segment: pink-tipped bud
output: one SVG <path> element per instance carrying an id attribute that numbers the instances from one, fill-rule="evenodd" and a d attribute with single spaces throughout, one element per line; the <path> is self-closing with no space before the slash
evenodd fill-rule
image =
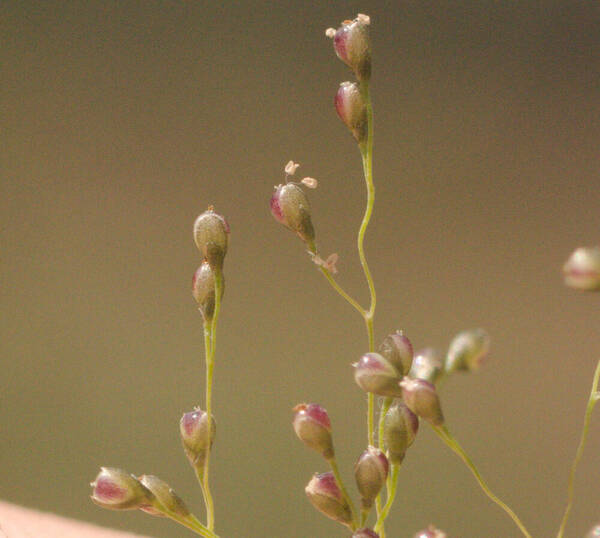
<path id="1" fill-rule="evenodd" d="M 376 532 L 371 529 L 367 528 L 363 528 L 356 531 L 355 531 L 351 538 L 379 538 L 379 536 Z"/>
<path id="2" fill-rule="evenodd" d="M 205 321 L 209 321 L 213 318 L 215 306 L 215 282 L 214 273 L 209 263 L 205 260 L 194 273 L 192 283 L 192 294 L 199 306 L 199 309 Z M 221 285 L 221 299 L 225 287 Z"/>
<path id="3" fill-rule="evenodd" d="M 398 371 L 402 376 L 407 375 L 411 368 L 413 360 L 413 348 L 409 339 L 400 330 L 385 337 L 379 349 L 379 353 L 385 357 Z"/>
<path id="4" fill-rule="evenodd" d="M 315 474 L 306 487 L 305 492 L 313 506 L 327 517 L 346 525 L 350 525 L 352 521 L 352 515 L 350 507 L 344 497 L 338 485 L 332 472 L 328 472 L 321 474 Z"/>
<path id="5" fill-rule="evenodd" d="M 596 525 L 589 531 L 585 538 L 599 538 L 600 536 L 600 525 Z"/>
<path id="6" fill-rule="evenodd" d="M 353 364 L 354 368 L 354 378 L 359 387 L 365 391 L 373 393 L 381 396 L 402 397 L 402 392 L 398 385 L 402 377 L 393 365 L 380 354 L 372 352 L 363 355 L 359 361 Z"/>
<path id="7" fill-rule="evenodd" d="M 563 269 L 565 284 L 572 288 L 585 291 L 600 291 L 600 245 L 593 247 L 582 247 L 575 250 L 564 265 Z"/>
<path id="8" fill-rule="evenodd" d="M 335 96 L 334 101 L 335 107 L 338 115 L 352 133 L 357 142 L 361 143 L 365 141 L 367 137 L 367 110 L 362 96 L 358 84 L 350 82 L 342 82 Z"/>
<path id="9" fill-rule="evenodd" d="M 194 240 L 204 259 L 207 260 L 213 270 L 218 274 L 222 271 L 224 259 L 228 248 L 228 238 L 230 231 L 229 225 L 223 216 L 216 213 L 211 206 L 208 210 L 198 216 L 194 223 L 193 230 Z"/>
<path id="10" fill-rule="evenodd" d="M 185 518 L 191 513 L 183 501 L 172 489 L 168 484 L 156 476 L 150 475 L 142 475 L 139 480 L 155 497 L 155 501 L 154 505 L 142 508 L 142 510 L 152 515 L 160 516 L 164 516 L 168 513 L 175 513 Z"/>
<path id="11" fill-rule="evenodd" d="M 477 328 L 463 331 L 456 335 L 450 344 L 447 354 L 445 364 L 445 370 L 447 374 L 453 373 L 455 371 L 474 371 L 478 369 L 483 361 L 489 353 L 490 343 L 490 338 L 488 334 L 485 330 Z"/>
<path id="12" fill-rule="evenodd" d="M 324 458 L 328 460 L 332 458 L 334 454 L 333 443 L 331 433 L 331 423 L 326 410 L 318 404 L 299 404 L 294 408 L 293 427 L 296 434 L 300 440 L 304 442 L 307 446 L 319 452 Z"/>
<path id="13" fill-rule="evenodd" d="M 93 488 L 91 498 L 94 503 L 104 508 L 116 510 L 131 510 L 149 506 L 154 502 L 154 495 L 134 476 L 120 469 L 102 467 L 100 472 L 91 484 Z"/>
<path id="14" fill-rule="evenodd" d="M 370 446 L 361 454 L 354 468 L 355 478 L 361 497 L 361 504 L 363 508 L 370 508 L 386 481 L 389 469 L 389 463 L 384 453 L 380 449 Z"/>
<path id="15" fill-rule="evenodd" d="M 398 400 L 394 405 L 389 408 L 384 418 L 384 444 L 387 450 L 390 461 L 395 465 L 400 465 L 403 461 L 407 450 L 413 443 L 418 432 L 419 422 L 418 418 L 402 401 Z"/>
<path id="16" fill-rule="evenodd" d="M 203 466 L 205 457 L 213 442 L 216 434 L 216 424 L 213 416 L 211 423 L 210 432 L 209 432 L 207 412 L 197 408 L 192 411 L 185 413 L 180 420 L 180 434 L 185 452 L 191 464 L 194 468 L 199 469 Z"/>
<path id="17" fill-rule="evenodd" d="M 403 394 L 403 399 L 407 407 L 415 414 L 419 417 L 424 419 L 437 426 L 442 425 L 444 420 L 438 395 L 435 386 L 431 383 L 422 379 L 413 379 L 406 377 L 400 383 Z"/>
<path id="18" fill-rule="evenodd" d="M 311 219 L 310 208 L 308 201 L 302 189 L 296 183 L 288 183 L 277 186 L 271 198 L 270 203 L 271 212 L 273 216 L 277 221 L 296 233 L 307 245 L 309 251 L 315 253 L 315 248 L 314 244 L 315 234 Z"/>
<path id="19" fill-rule="evenodd" d="M 371 47 L 369 33 L 370 18 L 360 13 L 353 21 L 344 21 L 341 26 L 334 33 L 329 29 L 326 33 L 329 37 L 333 37 L 334 49 L 338 57 L 352 69 L 359 81 L 369 81 L 371 73 Z"/>
<path id="20" fill-rule="evenodd" d="M 408 374 L 410 377 L 422 379 L 435 384 L 439 378 L 443 370 L 443 364 L 440 352 L 433 348 L 427 348 L 417 353 L 413 360 L 411 368 Z"/>
<path id="21" fill-rule="evenodd" d="M 414 538 L 446 538 L 446 534 L 442 531 L 438 529 L 436 529 L 433 525 L 429 525 L 427 529 L 421 531 L 414 535 Z"/>

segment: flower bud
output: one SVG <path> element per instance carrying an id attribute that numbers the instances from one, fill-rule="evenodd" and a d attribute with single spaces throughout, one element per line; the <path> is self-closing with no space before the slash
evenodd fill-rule
<path id="1" fill-rule="evenodd" d="M 352 515 L 350 507 L 343 495 L 338 485 L 332 472 L 328 472 L 321 474 L 315 474 L 306 487 L 305 492 L 313 506 L 327 517 L 346 525 L 350 525 L 352 521 Z"/>
<path id="2" fill-rule="evenodd" d="M 421 531 L 414 535 L 414 538 L 446 538 L 446 534 L 440 530 L 435 528 L 433 525 L 429 525 L 427 529 Z"/>
<path id="3" fill-rule="evenodd" d="M 91 498 L 94 503 L 104 508 L 118 510 L 128 510 L 137 509 L 151 505 L 154 500 L 154 495 L 144 485 L 140 483 L 136 477 L 120 469 L 102 467 L 94 482 L 90 484 L 93 488 Z"/>
<path id="4" fill-rule="evenodd" d="M 405 456 L 406 451 L 413 443 L 418 431 L 419 423 L 418 417 L 408 408 L 404 402 L 398 400 L 394 405 L 389 408 L 384 418 L 384 444 L 388 452 L 388 456 L 393 465 L 397 465 L 401 464 Z"/>
<path id="5" fill-rule="evenodd" d="M 376 532 L 371 529 L 367 528 L 363 528 L 356 531 L 355 531 L 351 538 L 379 538 L 379 536 Z"/>
<path id="6" fill-rule="evenodd" d="M 490 338 L 487 332 L 482 329 L 472 329 L 463 331 L 456 335 L 450 344 L 446 358 L 445 365 L 445 370 L 447 374 L 460 370 L 463 371 L 473 371 L 477 370 L 489 352 L 490 344 Z"/>
<path id="7" fill-rule="evenodd" d="M 354 374 L 354 378 L 359 387 L 365 391 L 373 393 L 381 396 L 402 397 L 402 392 L 398 384 L 401 379 L 401 376 L 394 366 L 380 354 L 372 352 L 362 356 L 359 362 L 353 364 L 355 369 Z"/>
<path id="8" fill-rule="evenodd" d="M 379 353 L 385 358 L 394 366 L 402 376 L 407 375 L 411 368 L 413 357 L 413 348 L 409 339 L 399 330 L 385 337 L 379 349 Z"/>
<path id="9" fill-rule="evenodd" d="M 443 369 L 443 364 L 438 350 L 431 348 L 427 348 L 419 352 L 415 356 L 410 370 L 408 374 L 410 377 L 422 379 L 434 383 L 438 380 Z"/>
<path id="10" fill-rule="evenodd" d="M 361 455 L 356 463 L 354 471 L 356 481 L 361 497 L 361 504 L 363 508 L 370 508 L 386 481 L 389 468 L 389 463 L 384 453 L 380 449 L 370 446 Z"/>
<path id="11" fill-rule="evenodd" d="M 205 259 L 193 275 L 192 286 L 192 294 L 199 306 L 199 309 L 205 321 L 210 321 L 213 317 L 215 306 L 215 282 L 214 273 L 209 264 Z M 224 288 L 222 284 L 221 289 L 221 299 L 223 294 Z"/>
<path id="12" fill-rule="evenodd" d="M 407 407 L 415 414 L 419 417 L 424 419 L 437 426 L 442 425 L 444 420 L 438 395 L 435 386 L 431 383 L 422 379 L 413 379 L 406 377 L 400 383 L 403 394 L 403 399 Z"/>
<path id="13" fill-rule="evenodd" d="M 334 451 L 331 433 L 331 423 L 326 410 L 318 404 L 299 404 L 294 409 L 293 427 L 298 438 L 302 441 L 309 447 L 317 451 L 327 460 L 331 459 L 334 455 Z"/>
<path id="14" fill-rule="evenodd" d="M 594 247 L 582 247 L 575 250 L 564 265 L 563 270 L 566 285 L 572 288 L 587 291 L 600 291 L 600 246 Z"/>
<path id="15" fill-rule="evenodd" d="M 334 102 L 337 113 L 340 118 L 350 130 L 358 143 L 364 142 L 367 137 L 367 132 L 368 124 L 366 107 L 362 96 L 358 84 L 350 82 L 342 82 L 334 98 Z"/>
<path id="16" fill-rule="evenodd" d="M 589 531 L 585 538 L 596 538 L 600 537 L 600 525 L 596 525 Z"/>
<path id="17" fill-rule="evenodd" d="M 438 529 L 436 529 L 433 525 L 429 525 L 427 529 L 421 531 L 415 534 L 414 538 L 446 538 L 446 534 L 442 531 Z"/>
<path id="18" fill-rule="evenodd" d="M 230 232 L 229 226 L 224 217 L 216 213 L 211 206 L 208 210 L 201 214 L 194 223 L 193 232 L 195 242 L 202 255 L 208 262 L 213 271 L 221 273 L 228 245 L 228 236 Z"/>
<path id="19" fill-rule="evenodd" d="M 336 32 L 329 29 L 326 33 L 329 37 L 333 37 L 334 49 L 338 57 L 352 69 L 359 81 L 368 81 L 371 74 L 371 49 L 369 33 L 369 28 L 370 20 L 368 16 L 360 14 L 353 21 L 345 20 Z"/>
<path id="20" fill-rule="evenodd" d="M 180 433 L 185 453 L 193 467 L 197 469 L 201 468 L 204 463 L 204 459 L 214 440 L 216 432 L 216 424 L 213 416 L 211 422 L 210 435 L 208 429 L 208 424 L 207 413 L 199 408 L 195 408 L 193 411 L 185 413 L 180 420 Z"/>
<path id="21" fill-rule="evenodd" d="M 138 479 L 142 484 L 152 492 L 155 497 L 155 503 L 158 502 L 161 506 L 158 508 L 151 506 L 142 508 L 142 510 L 152 515 L 162 516 L 165 515 L 159 508 L 164 508 L 168 512 L 177 514 L 185 518 L 191 513 L 183 501 L 171 488 L 168 484 L 156 476 L 150 475 L 143 475 Z"/>
<path id="22" fill-rule="evenodd" d="M 315 248 L 314 244 L 315 234 L 310 215 L 310 207 L 307 199 L 302 189 L 296 184 L 292 182 L 277 186 L 270 200 L 271 213 L 277 221 L 296 233 L 304 241 L 311 252 L 315 252 Z"/>

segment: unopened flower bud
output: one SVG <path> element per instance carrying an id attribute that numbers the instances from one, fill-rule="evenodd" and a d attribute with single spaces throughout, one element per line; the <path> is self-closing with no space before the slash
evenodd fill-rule
<path id="1" fill-rule="evenodd" d="M 367 118 L 367 110 L 362 96 L 358 84 L 350 82 L 342 82 L 335 96 L 334 101 L 337 114 L 340 118 L 350 130 L 358 143 L 365 141 L 367 137 L 367 129 L 368 125 Z"/>
<path id="2" fill-rule="evenodd" d="M 102 467 L 94 482 L 90 483 L 93 489 L 91 497 L 92 501 L 103 508 L 118 510 L 130 510 L 150 506 L 154 500 L 154 496 L 150 490 L 138 481 L 136 477 L 120 469 Z"/>
<path id="3" fill-rule="evenodd" d="M 429 525 L 427 529 L 421 531 L 414 535 L 414 538 L 446 538 L 446 534 L 442 531 L 438 529 L 436 529 L 433 525 Z"/>
<path id="4" fill-rule="evenodd" d="M 351 538 L 379 538 L 379 536 L 376 532 L 371 529 L 367 528 L 363 528 L 356 531 L 355 531 Z"/>
<path id="5" fill-rule="evenodd" d="M 424 419 L 437 426 L 443 425 L 444 419 L 435 385 L 423 379 L 413 379 L 406 377 L 400 383 L 403 394 L 403 399 L 408 408 L 419 417 Z"/>
<path id="6" fill-rule="evenodd" d="M 332 472 L 327 472 L 322 474 L 315 474 L 306 487 L 305 492 L 313 506 L 323 514 L 332 519 L 346 525 L 350 525 L 352 521 L 352 515 L 350 507 L 343 495 L 338 485 Z"/>
<path id="7" fill-rule="evenodd" d="M 593 247 L 582 247 L 575 250 L 564 265 L 563 270 L 566 285 L 572 288 L 587 291 L 600 291 L 600 245 Z"/>
<path id="8" fill-rule="evenodd" d="M 142 484 L 152 492 L 155 497 L 155 505 L 157 501 L 160 505 L 159 507 L 151 506 L 142 508 L 142 510 L 152 515 L 165 516 L 163 508 L 168 512 L 177 514 L 185 518 L 191 513 L 183 501 L 172 489 L 168 484 L 156 476 L 150 475 L 143 475 L 138 479 Z"/>
<path id="9" fill-rule="evenodd" d="M 302 441 L 309 447 L 320 453 L 324 458 L 328 460 L 332 458 L 334 454 L 333 443 L 331 433 L 331 423 L 326 410 L 318 404 L 299 404 L 294 409 L 293 427 L 298 438 Z"/>
<path id="10" fill-rule="evenodd" d="M 384 444 L 387 450 L 390 461 L 395 465 L 400 465 L 404 459 L 406 451 L 413 443 L 418 431 L 419 423 L 418 417 L 408 408 L 404 402 L 398 400 L 395 404 L 390 407 L 384 418 Z"/>
<path id="11" fill-rule="evenodd" d="M 192 411 L 185 413 L 180 420 L 180 433 L 185 453 L 194 468 L 199 469 L 204 463 L 204 459 L 214 440 L 216 432 L 216 424 L 213 416 L 211 423 L 210 433 L 209 433 L 207 412 L 197 408 Z"/>
<path id="12" fill-rule="evenodd" d="M 358 362 L 353 364 L 354 368 L 354 378 L 359 387 L 365 391 L 373 393 L 381 396 L 402 397 L 402 392 L 398 385 L 402 377 L 394 366 L 380 354 L 372 352 L 363 355 Z"/>
<path id="13" fill-rule="evenodd" d="M 379 353 L 385 357 L 398 371 L 402 376 L 407 375 L 411 368 L 413 360 L 413 348 L 409 339 L 399 330 L 385 337 L 379 349 Z"/>
<path id="14" fill-rule="evenodd" d="M 326 35 L 333 38 L 334 49 L 338 57 L 352 69 L 359 81 L 368 81 L 371 74 L 371 49 L 369 33 L 369 28 L 370 20 L 368 16 L 360 14 L 353 21 L 344 21 L 341 26 L 334 32 L 327 30 Z"/>
<path id="15" fill-rule="evenodd" d="M 408 374 L 410 377 L 423 379 L 432 383 L 436 383 L 443 370 L 443 363 L 439 351 L 433 348 L 427 348 L 417 353 L 413 360 L 411 368 Z"/>
<path id="16" fill-rule="evenodd" d="M 214 273 L 209 263 L 205 260 L 194 273 L 192 283 L 192 294 L 199 306 L 199 309 L 205 321 L 210 321 L 213 317 L 215 306 L 215 282 Z M 222 284 L 221 289 L 221 299 L 223 294 L 224 288 Z"/>
<path id="17" fill-rule="evenodd" d="M 309 250 L 314 253 L 315 249 L 314 242 L 315 234 L 311 219 L 309 203 L 302 189 L 296 183 L 288 183 L 277 186 L 270 200 L 271 213 L 276 220 L 294 232 L 306 243 Z"/>
<path id="18" fill-rule="evenodd" d="M 445 363 L 445 370 L 447 374 L 457 371 L 473 371 L 477 370 L 489 352 L 490 344 L 490 337 L 486 331 L 478 328 L 463 331 L 456 335 L 450 344 Z"/>
<path id="19" fill-rule="evenodd" d="M 585 538 L 596 538 L 600 537 L 600 525 L 596 525 L 589 531 Z"/>
<path id="20" fill-rule="evenodd" d="M 361 497 L 361 504 L 363 508 L 370 508 L 386 481 L 389 469 L 389 463 L 384 453 L 380 449 L 370 446 L 361 454 L 354 468 L 355 478 Z"/>
<path id="21" fill-rule="evenodd" d="M 202 254 L 203 258 L 207 260 L 214 272 L 221 273 L 228 245 L 228 237 L 230 229 L 228 224 L 224 217 L 216 213 L 211 206 L 209 209 L 200 215 L 194 223 L 193 232 L 195 243 Z"/>

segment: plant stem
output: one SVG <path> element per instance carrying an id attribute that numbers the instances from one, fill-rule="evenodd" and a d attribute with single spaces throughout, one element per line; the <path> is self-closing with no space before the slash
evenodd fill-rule
<path id="1" fill-rule="evenodd" d="M 320 266 L 319 269 L 330 283 L 337 293 L 343 298 L 354 308 L 358 311 L 360 315 L 364 318 L 366 313 L 365 309 L 361 307 L 359 303 L 348 294 L 337 282 L 329 270 L 324 267 Z"/>
<path id="2" fill-rule="evenodd" d="M 384 523 L 388 515 L 395 498 L 397 487 L 398 472 L 400 467 L 399 465 L 392 465 L 392 471 L 390 476 L 387 500 L 385 505 L 381 511 L 378 517 L 374 530 L 382 536 L 385 536 Z"/>
<path id="3" fill-rule="evenodd" d="M 331 468 L 339 488 L 344 498 L 350 507 L 352 515 L 352 525 L 351 527 L 353 531 L 356 530 L 359 520 L 354 504 L 352 500 L 348 494 L 341 477 L 337 464 L 335 456 L 327 460 Z"/>
<path id="4" fill-rule="evenodd" d="M 436 433 L 448 447 L 458 455 L 475 477 L 478 483 L 487 496 L 496 504 L 504 510 L 520 529 L 524 536 L 531 538 L 531 536 L 521 521 L 511 508 L 497 497 L 490 489 L 484 480 L 473 462 L 461 446 L 451 434 L 445 425 L 438 426 L 432 425 L 432 427 Z"/>
<path id="5" fill-rule="evenodd" d="M 567 498 L 567 502 L 564 513 L 558 533 L 556 538 L 562 538 L 565 530 L 572 506 L 574 495 L 574 482 L 576 470 L 583 453 L 588 435 L 591 416 L 595 405 L 600 397 L 598 393 L 598 385 L 600 378 L 600 362 L 599 360 L 594 374 L 592 386 L 586 409 L 581 436 L 574 460 L 571 467 L 568 483 Z"/>

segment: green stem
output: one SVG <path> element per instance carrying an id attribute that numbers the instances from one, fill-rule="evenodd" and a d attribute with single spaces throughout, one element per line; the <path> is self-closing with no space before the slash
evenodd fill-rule
<path id="1" fill-rule="evenodd" d="M 339 488 L 344 498 L 350 507 L 352 515 L 352 523 L 351 528 L 353 531 L 356 530 L 359 520 L 354 504 L 352 500 L 348 494 L 340 474 L 336 461 L 335 456 L 327 460 L 331 468 Z"/>
<path id="2" fill-rule="evenodd" d="M 366 312 L 355 299 L 352 298 L 337 282 L 329 270 L 324 267 L 320 266 L 319 269 L 330 283 L 337 293 L 349 303 L 353 307 L 358 311 L 360 315 L 364 318 Z"/>
<path id="3" fill-rule="evenodd" d="M 385 505 L 379 515 L 374 530 L 382 536 L 385 536 L 384 523 L 388 515 L 395 498 L 397 487 L 398 472 L 400 467 L 399 465 L 392 465 L 391 479 L 389 481 L 388 497 Z"/>
<path id="4" fill-rule="evenodd" d="M 201 523 L 193 514 L 191 514 L 184 518 L 178 514 L 166 510 L 162 513 L 167 517 L 191 530 L 197 534 L 202 536 L 206 538 L 218 538 L 218 536 Z"/>
<path id="5" fill-rule="evenodd" d="M 505 511 L 518 527 L 524 536 L 531 538 L 531 536 L 521 521 L 511 508 L 497 497 L 490 489 L 484 480 L 473 462 L 457 441 L 451 434 L 445 425 L 437 426 L 431 425 L 435 432 L 450 449 L 457 454 L 473 474 L 484 493 L 496 504 Z"/>
<path id="6" fill-rule="evenodd" d="M 572 506 L 574 495 L 574 482 L 576 470 L 584 451 L 588 433 L 592 412 L 599 398 L 598 389 L 598 385 L 600 378 L 600 360 L 596 367 L 591 390 L 586 409 L 580 441 L 576 453 L 569 475 L 567 497 L 567 502 L 564 513 L 558 533 L 556 538 L 562 538 L 565 530 Z"/>

